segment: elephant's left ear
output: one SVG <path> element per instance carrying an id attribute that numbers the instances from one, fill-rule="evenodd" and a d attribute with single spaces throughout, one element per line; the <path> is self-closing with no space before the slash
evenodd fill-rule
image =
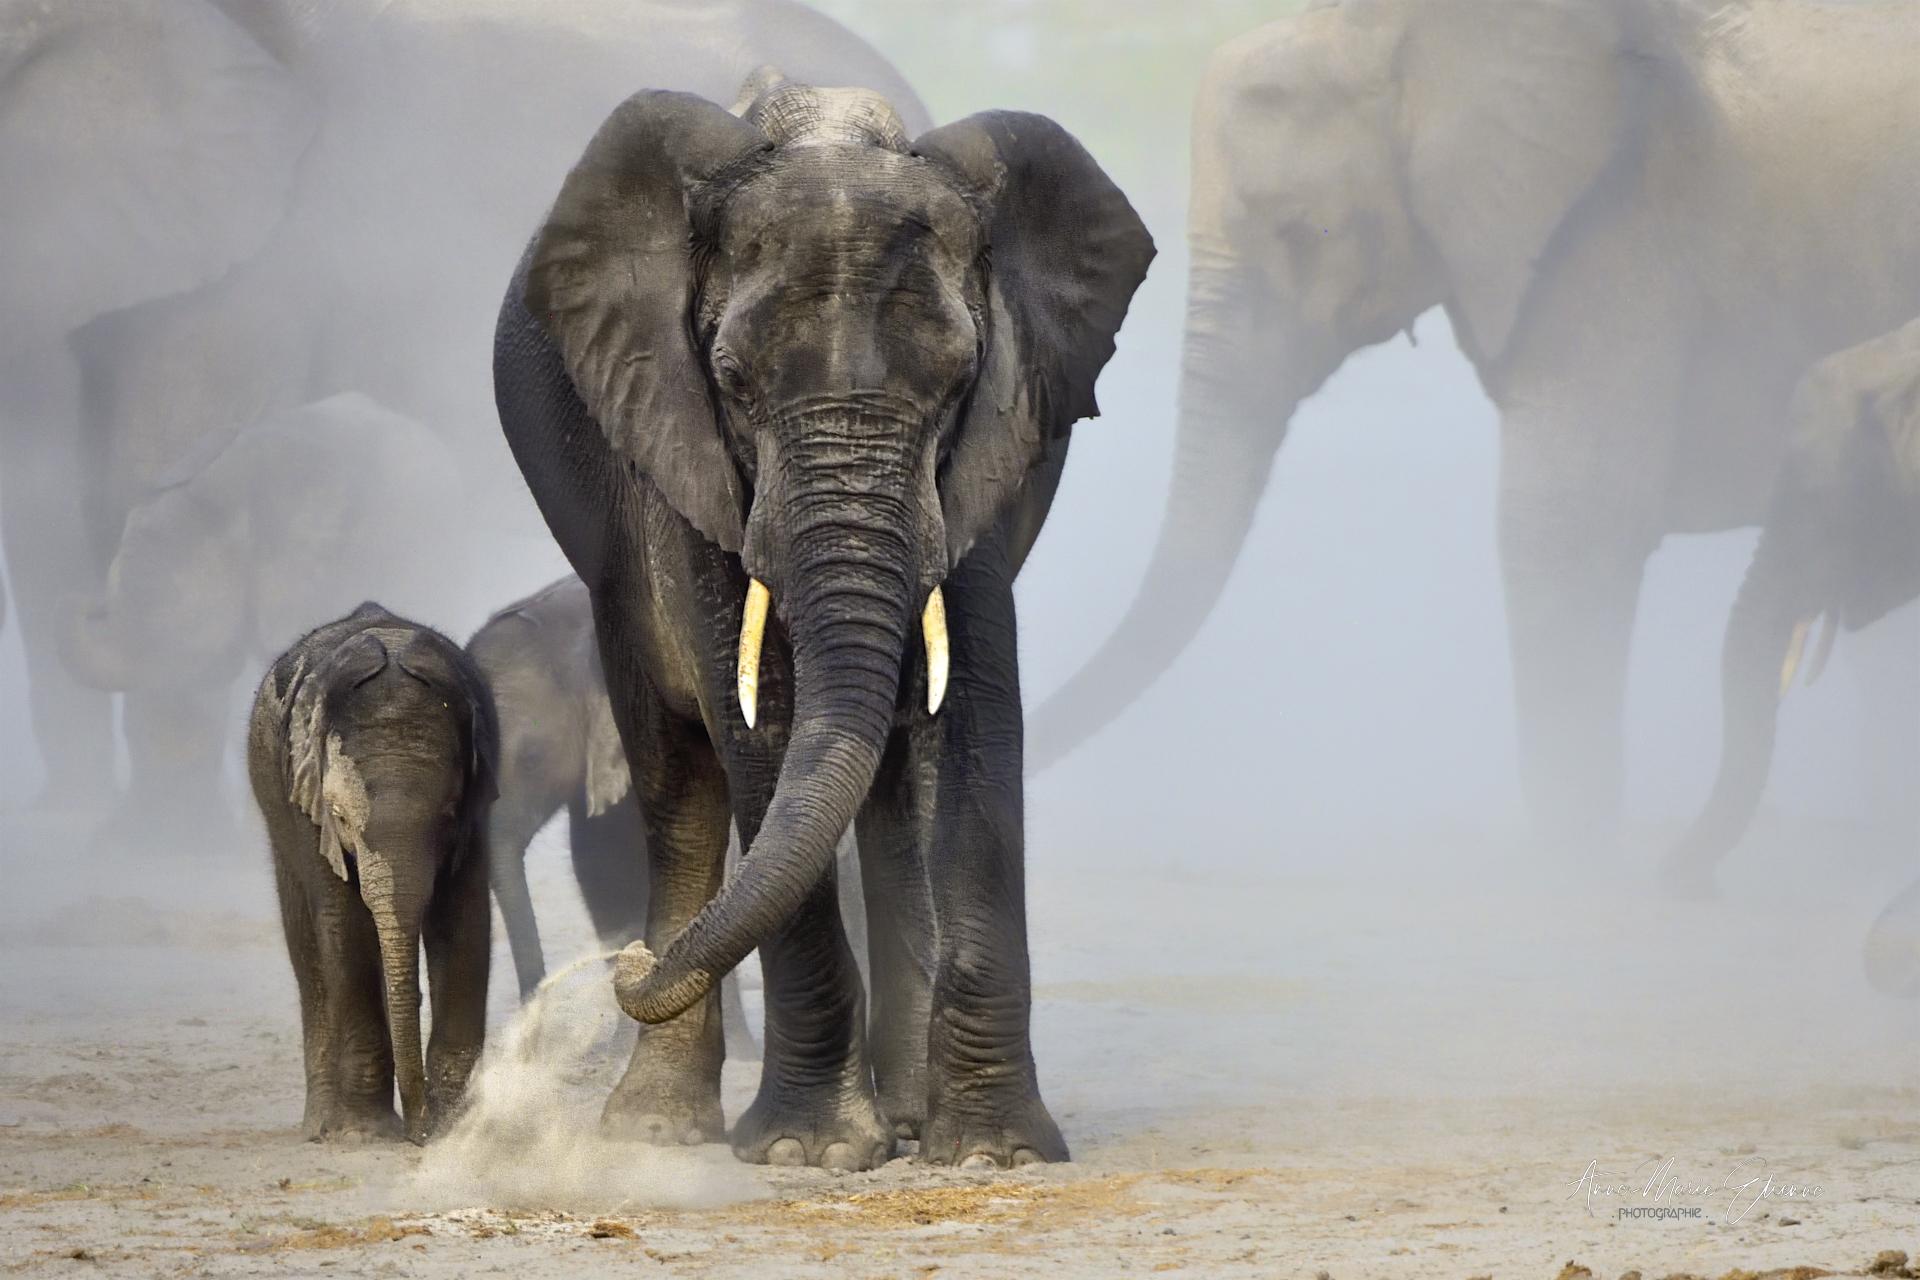
<path id="1" fill-rule="evenodd" d="M 913 151 L 947 167 L 986 209 L 989 313 L 982 370 L 939 480 L 951 562 L 955 563 L 994 526 L 1048 446 L 1064 439 L 1075 421 L 1099 415 L 1093 385 L 1114 351 L 1114 338 L 1155 253 L 1150 235 L 1125 197 L 1080 143 L 1050 118 L 1019 112 L 985 112 L 932 131 L 916 141 Z"/>

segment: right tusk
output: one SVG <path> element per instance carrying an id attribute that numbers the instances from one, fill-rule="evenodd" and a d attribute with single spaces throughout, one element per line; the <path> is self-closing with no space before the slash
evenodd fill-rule
<path id="1" fill-rule="evenodd" d="M 948 682 L 950 662 L 950 650 L 943 596 L 940 586 L 932 589 L 923 612 L 922 625 L 928 676 L 928 714 L 936 714 L 943 702 Z"/>
<path id="2" fill-rule="evenodd" d="M 1781 669 L 1779 683 L 1779 697 L 1784 698 L 1790 688 L 1800 663 L 1813 618 L 1802 618 L 1795 624 Z"/>
<path id="3" fill-rule="evenodd" d="M 1839 626 L 1837 616 L 1831 609 L 1822 613 L 1820 617 L 1821 631 L 1803 682 L 1808 687 L 1813 686 L 1823 673 L 1831 656 L 1837 637 Z"/>
<path id="4" fill-rule="evenodd" d="M 752 729 L 756 725 L 760 658 L 771 591 L 756 577 L 750 581 L 740 632 L 737 659 L 737 689 L 739 702 L 747 728 Z"/>

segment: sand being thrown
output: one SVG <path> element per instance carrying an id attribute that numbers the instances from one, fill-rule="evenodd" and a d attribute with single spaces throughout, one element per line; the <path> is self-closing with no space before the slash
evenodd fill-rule
<path id="1" fill-rule="evenodd" d="M 672 1149 L 610 1139 L 599 1130 L 599 1111 L 622 1065 L 604 1046 L 625 1019 L 612 998 L 605 964 L 616 952 L 584 956 L 550 975 L 508 1025 L 490 1035 L 487 1050 L 470 1083 L 467 1104 L 450 1129 L 427 1146 L 416 1170 L 397 1191 L 408 1208 L 434 1210 L 481 1207 L 521 1211 L 556 1210 L 577 1214 L 613 1214 L 649 1209 L 703 1208 L 754 1198 L 765 1193 L 724 1145 Z"/>

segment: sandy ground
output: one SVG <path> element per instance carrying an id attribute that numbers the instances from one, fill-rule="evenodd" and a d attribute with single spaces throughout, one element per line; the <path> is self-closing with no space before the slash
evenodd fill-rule
<path id="1" fill-rule="evenodd" d="M 1859 973 L 1860 932 L 1905 875 L 1895 860 L 1828 856 L 1833 833 L 1794 831 L 1747 861 L 1727 901 L 1668 906 L 1632 871 L 1589 877 L 1539 873 L 1525 853 L 1459 849 L 1408 862 L 1290 862 L 1228 872 L 1187 866 L 1036 868 L 1032 882 L 1037 1047 L 1046 1093 L 1077 1155 L 1074 1165 L 995 1176 L 931 1170 L 904 1158 L 869 1175 L 747 1169 L 718 1146 L 665 1153 L 600 1143 L 591 1124 L 627 1031 L 591 970 L 566 986 L 561 1049 L 536 1107 L 538 1137 L 470 1147 L 325 1147 L 300 1142 L 297 1015 L 262 855 L 77 866 L 59 829 L 0 818 L 11 890 L 0 918 L 0 1270 L 34 1276 L 470 1275 L 911 1276 L 1547 1277 L 1593 1275 L 1862 1274 L 1883 1249 L 1920 1253 L 1920 1009 L 1871 994 Z M 536 846 L 533 870 L 551 957 L 588 949 L 585 926 L 552 830 Z M 516 1034 L 503 945 L 496 962 L 495 1046 Z M 751 1099 L 754 1067 L 729 1064 L 729 1114 Z M 1806 1194 L 1759 1196 L 1762 1178 Z"/>

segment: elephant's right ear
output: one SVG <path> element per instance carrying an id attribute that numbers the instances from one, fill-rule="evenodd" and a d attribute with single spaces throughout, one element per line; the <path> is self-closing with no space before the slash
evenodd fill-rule
<path id="1" fill-rule="evenodd" d="M 331 704 L 345 692 L 379 674 L 389 662 L 389 653 L 378 637 L 364 632 L 350 637 L 335 651 L 310 668 L 303 658 L 295 667 L 288 693 L 287 732 L 289 763 L 289 798 L 319 829 L 321 855 L 341 881 L 350 879 L 346 855 L 360 852 L 369 809 L 368 793 L 355 762 L 342 751 L 340 740 L 330 721 Z"/>
<path id="2" fill-rule="evenodd" d="M 611 114 L 568 177 L 532 251 L 524 297 L 529 310 L 556 344 L 575 388 L 612 443 L 703 536 L 735 553 L 742 544 L 745 502 L 742 483 L 720 432 L 704 368 L 694 345 L 690 308 L 695 288 L 695 239 L 689 207 L 703 186 L 753 152 L 772 147 L 760 132 L 713 103 L 689 94 L 654 91 L 632 96 Z"/>

